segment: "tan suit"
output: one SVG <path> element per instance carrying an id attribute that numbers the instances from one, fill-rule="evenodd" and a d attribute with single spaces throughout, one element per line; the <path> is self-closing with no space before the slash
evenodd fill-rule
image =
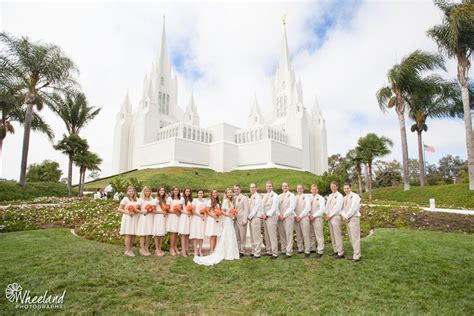
<path id="1" fill-rule="evenodd" d="M 300 216 L 301 220 L 298 222 L 295 218 L 294 225 L 296 232 L 296 236 L 297 242 L 298 252 L 303 252 L 303 250 L 305 254 L 310 254 L 310 226 L 309 219 L 308 215 L 311 207 L 309 198 L 305 194 L 301 194 L 296 196 L 297 204 L 296 202 L 295 212 L 296 216 Z"/>
<path id="2" fill-rule="evenodd" d="M 263 198 L 263 211 L 267 217 L 264 223 L 265 242 L 267 254 L 276 257 L 278 256 L 278 240 L 277 236 L 278 214 L 278 195 L 273 191 L 270 193 L 266 193 Z"/>
<path id="3" fill-rule="evenodd" d="M 245 248 L 247 232 L 247 227 L 249 211 L 249 198 L 243 194 L 239 194 L 234 197 L 234 206 L 238 211 L 236 219 L 234 222 L 234 226 L 236 234 L 238 244 L 239 252 L 243 254 L 245 253 Z"/>
<path id="4" fill-rule="evenodd" d="M 256 257 L 260 257 L 261 253 L 262 235 L 262 218 L 261 220 L 262 212 L 262 198 L 259 193 L 254 193 L 250 199 L 250 209 L 248 218 L 250 222 L 250 234 L 252 246 L 252 254 Z"/>
<path id="5" fill-rule="evenodd" d="M 329 217 L 329 221 L 328 224 L 330 232 L 333 251 L 339 255 L 344 255 L 343 245 L 343 241 L 341 227 L 341 212 L 343 205 L 343 201 L 344 199 L 341 193 L 337 192 L 329 195 L 326 207 L 326 211 Z"/>
<path id="6" fill-rule="evenodd" d="M 360 198 L 358 194 L 352 192 L 344 197 L 344 204 L 343 209 L 341 213 L 343 218 L 348 221 L 347 228 L 353 250 L 353 260 L 359 260 L 361 256 L 360 239 Z"/>
<path id="7" fill-rule="evenodd" d="M 296 200 L 294 194 L 288 191 L 280 194 L 279 197 L 279 214 L 285 218 L 282 220 L 278 220 L 278 229 L 280 241 L 281 248 L 281 252 L 287 254 L 285 255 L 291 256 L 293 251 L 293 247 L 294 217 L 294 209 L 296 205 Z"/>
<path id="8" fill-rule="evenodd" d="M 325 208 L 325 204 L 324 197 L 317 195 L 312 195 L 309 197 L 311 206 L 311 210 L 310 214 L 315 218 L 310 222 L 310 227 L 311 251 L 317 251 L 318 254 L 324 254 L 324 239 L 323 226 L 324 228 L 323 216 Z"/>

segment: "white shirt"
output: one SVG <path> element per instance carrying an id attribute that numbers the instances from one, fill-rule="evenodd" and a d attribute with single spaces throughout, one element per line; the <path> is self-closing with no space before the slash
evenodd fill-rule
<path id="1" fill-rule="evenodd" d="M 310 199 L 307 195 L 303 193 L 303 194 L 295 196 L 295 201 L 298 202 L 298 199 L 304 199 L 303 202 L 304 203 L 302 212 L 301 213 L 299 216 L 301 218 L 308 216 L 311 210 L 311 206 Z M 296 202 L 295 204 L 295 209 L 296 207 Z"/>
<path id="2" fill-rule="evenodd" d="M 322 217 L 325 211 L 325 201 L 323 197 L 321 195 L 317 194 L 315 195 L 311 194 L 309 197 L 311 206 L 315 203 L 319 202 L 319 210 L 312 213 L 311 215 L 314 217 Z"/>
<path id="3" fill-rule="evenodd" d="M 251 198 L 254 202 L 252 203 L 254 204 L 252 208 L 250 209 L 250 213 L 248 217 L 249 221 L 250 220 L 256 217 L 261 217 L 262 209 L 262 199 L 261 195 L 256 192 L 251 196 Z"/>
<path id="4" fill-rule="evenodd" d="M 288 191 L 283 193 L 279 196 L 279 199 L 283 199 L 284 197 L 288 199 L 289 199 L 289 205 L 287 209 L 285 211 L 283 215 L 284 218 L 286 218 L 291 215 L 296 215 L 295 213 L 295 209 L 297 201 L 296 197 L 295 196 L 292 192 Z"/>
<path id="5" fill-rule="evenodd" d="M 344 199 L 342 194 L 341 193 L 337 191 L 336 193 L 333 193 L 329 195 L 326 205 L 326 212 L 329 216 L 330 218 L 336 215 L 340 215 L 343 205 Z"/>
<path id="6" fill-rule="evenodd" d="M 350 201 L 350 205 L 349 209 L 345 210 L 344 208 L 341 213 L 341 214 L 344 218 L 349 219 L 354 216 L 359 217 L 360 217 L 360 203 L 361 199 L 359 195 L 355 193 L 351 192 L 348 197 L 346 194 L 346 196 Z"/>
<path id="7" fill-rule="evenodd" d="M 277 194 L 273 191 L 269 193 L 264 194 L 266 198 L 269 195 L 273 195 L 272 200 L 271 208 L 265 212 L 268 217 L 271 217 L 275 215 L 279 212 L 278 203 L 279 205 L 279 199 L 278 194 Z"/>

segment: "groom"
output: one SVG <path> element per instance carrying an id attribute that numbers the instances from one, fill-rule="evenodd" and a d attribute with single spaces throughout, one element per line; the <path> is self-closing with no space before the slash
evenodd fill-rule
<path id="1" fill-rule="evenodd" d="M 237 184 L 233 187 L 234 195 L 234 206 L 238 211 L 236 219 L 234 222 L 234 226 L 236 234 L 240 257 L 244 256 L 245 252 L 245 248 L 247 232 L 247 227 L 249 212 L 249 198 L 245 195 L 241 194 L 241 186 Z"/>

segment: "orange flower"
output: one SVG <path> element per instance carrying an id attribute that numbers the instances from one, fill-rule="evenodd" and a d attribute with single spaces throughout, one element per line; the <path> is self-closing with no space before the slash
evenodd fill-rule
<path id="1" fill-rule="evenodd" d="M 222 213 L 221 209 L 217 208 L 216 207 L 213 211 L 214 215 L 217 216 L 221 216 L 222 214 Z"/>
<path id="2" fill-rule="evenodd" d="M 206 215 L 208 213 L 208 209 L 207 208 L 203 208 L 200 210 L 200 214 L 202 215 Z"/>
<path id="3" fill-rule="evenodd" d="M 167 204 L 163 203 L 161 207 L 162 211 L 164 212 L 168 212 L 169 210 L 169 206 Z"/>
<path id="4" fill-rule="evenodd" d="M 152 205 L 151 204 L 147 204 L 145 207 L 145 210 L 150 213 L 152 213 L 154 209 Z"/>
<path id="5" fill-rule="evenodd" d="M 179 205 L 175 205 L 173 208 L 173 212 L 177 212 L 176 213 L 181 211 L 181 206 Z"/>
<path id="6" fill-rule="evenodd" d="M 233 216 L 236 216 L 238 214 L 238 210 L 234 208 L 233 208 L 229 210 L 229 214 Z"/>
<path id="7" fill-rule="evenodd" d="M 135 212 L 136 210 L 135 206 L 133 205 L 128 205 L 127 207 L 127 211 L 131 212 Z"/>
<path id="8" fill-rule="evenodd" d="M 190 212 L 192 212 L 194 208 L 194 206 L 190 204 L 187 206 L 187 210 Z"/>

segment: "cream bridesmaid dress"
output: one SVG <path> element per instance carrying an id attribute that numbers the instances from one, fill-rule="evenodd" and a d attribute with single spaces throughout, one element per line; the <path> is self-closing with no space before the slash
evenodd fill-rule
<path id="1" fill-rule="evenodd" d="M 210 216 L 207 216 L 205 231 L 205 236 L 207 237 L 216 236 L 220 236 L 222 231 L 222 216 L 216 219 Z M 211 209 L 211 200 L 209 199 L 206 206 L 210 212 Z"/>
<path id="2" fill-rule="evenodd" d="M 193 215 L 191 219 L 190 234 L 190 239 L 204 239 L 204 233 L 206 217 L 202 218 L 198 215 L 202 209 L 206 207 L 206 202 L 205 204 L 204 200 L 194 199 L 193 202 L 194 208 Z"/>
<path id="3" fill-rule="evenodd" d="M 169 214 L 167 215 L 166 224 L 166 228 L 167 232 L 174 233 L 178 233 L 179 223 L 179 215 L 177 215 L 172 211 L 175 206 L 180 205 L 182 209 L 184 204 L 184 199 L 182 198 L 178 200 L 168 197 L 167 202 L 168 205 L 170 205 Z"/>
<path id="4" fill-rule="evenodd" d="M 162 211 L 162 208 L 160 204 L 156 198 L 155 203 L 157 212 L 163 212 L 163 213 L 154 214 L 153 230 L 152 231 L 153 236 L 161 236 L 159 237 L 165 236 L 166 232 L 166 218 L 167 216 L 165 212 Z"/>
<path id="5" fill-rule="evenodd" d="M 178 229 L 178 233 L 181 235 L 189 235 L 190 233 L 190 228 L 192 215 L 182 214 L 179 216 Z M 193 205 L 189 200 L 187 205 L 183 207 L 184 210 L 188 212 L 187 207 L 189 205 Z M 184 198 L 183 200 L 183 205 L 184 203 Z"/>
<path id="6" fill-rule="evenodd" d="M 131 216 L 127 214 L 123 214 L 122 217 L 120 231 L 120 235 L 136 235 L 137 231 L 138 221 L 138 214 Z M 120 203 L 122 206 L 123 204 L 125 211 L 129 205 L 133 205 L 134 207 L 138 209 L 139 205 L 138 201 L 133 201 L 128 198 L 129 197 L 124 197 Z"/>
<path id="7" fill-rule="evenodd" d="M 147 213 L 145 214 L 141 214 L 137 215 L 138 217 L 137 235 L 140 236 L 149 236 L 153 235 L 153 229 L 154 219 L 155 215 L 151 213 Z M 142 211 L 146 210 L 146 206 L 149 205 L 155 206 L 156 204 L 155 199 L 151 198 L 147 200 L 141 198 L 137 200 L 140 205 L 140 210 Z"/>

